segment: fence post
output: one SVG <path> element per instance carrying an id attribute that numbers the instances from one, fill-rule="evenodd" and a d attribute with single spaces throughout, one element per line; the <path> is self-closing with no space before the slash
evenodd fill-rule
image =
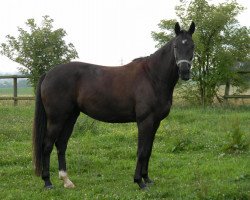
<path id="1" fill-rule="evenodd" d="M 229 96 L 230 87 L 230 84 L 229 79 L 226 83 L 225 90 L 224 97 L 227 103 L 228 99 L 227 97 Z"/>
<path id="2" fill-rule="evenodd" d="M 17 106 L 18 102 L 17 97 L 17 77 L 13 77 L 13 87 L 14 91 L 13 95 L 14 99 L 14 106 Z"/>

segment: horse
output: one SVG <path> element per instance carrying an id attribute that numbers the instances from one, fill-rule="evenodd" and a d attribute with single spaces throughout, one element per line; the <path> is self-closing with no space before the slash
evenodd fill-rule
<path id="1" fill-rule="evenodd" d="M 119 123 L 136 122 L 138 130 L 137 162 L 134 175 L 134 183 L 137 183 L 140 189 L 144 189 L 153 183 L 148 174 L 148 165 L 152 150 L 155 134 L 162 120 L 169 115 L 173 97 L 173 91 L 179 77 L 184 80 L 189 80 L 194 49 L 194 43 L 192 39 L 192 35 L 195 30 L 195 25 L 192 21 L 188 31 L 181 29 L 178 21 L 174 28 L 175 36 L 167 43 L 150 56 L 136 59 L 129 63 L 123 66 L 111 67 L 79 62 L 72 62 L 56 66 L 39 78 L 36 94 L 35 112 L 33 130 L 33 159 L 35 174 L 42 177 L 45 188 L 49 189 L 53 187 L 50 178 L 50 155 L 54 145 L 56 146 L 59 166 L 59 178 L 63 180 L 64 188 L 73 188 L 75 186 L 67 174 L 65 153 L 67 148 L 68 141 L 72 133 L 74 125 L 80 113 L 81 112 L 97 120 L 112 123 Z"/>

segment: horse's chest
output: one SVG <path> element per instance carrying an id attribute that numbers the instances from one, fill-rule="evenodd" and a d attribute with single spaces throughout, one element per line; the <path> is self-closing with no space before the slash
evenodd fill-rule
<path id="1" fill-rule="evenodd" d="M 161 120 L 168 116 L 168 114 L 169 114 L 172 103 L 172 101 L 170 100 L 163 102 L 158 102 L 156 106 L 155 113 L 156 116 Z"/>

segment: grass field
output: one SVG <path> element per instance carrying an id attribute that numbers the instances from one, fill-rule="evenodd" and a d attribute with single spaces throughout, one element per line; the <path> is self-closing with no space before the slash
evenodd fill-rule
<path id="1" fill-rule="evenodd" d="M 217 200 L 250 199 L 250 152 L 248 146 L 250 135 L 250 107 L 212 108 L 205 109 L 181 107 L 172 109 L 169 117 L 162 122 L 156 136 L 150 164 L 150 176 L 156 182 L 149 190 L 144 192 L 139 190 L 137 185 L 132 182 L 136 159 L 137 130 L 135 124 L 108 124 L 95 121 L 85 116 L 81 115 L 77 122 L 72 136 L 69 142 L 67 153 L 68 171 L 71 179 L 76 185 L 76 189 L 64 189 L 62 183 L 58 178 L 56 151 L 53 151 L 51 158 L 51 175 L 54 189 L 48 191 L 43 188 L 43 182 L 39 177 L 35 177 L 32 168 L 32 150 L 31 138 L 33 114 L 34 110 L 33 106 L 0 106 L 0 199 L 56 199 L 60 200 L 65 199 L 157 199 L 206 199 Z"/>
<path id="2" fill-rule="evenodd" d="M 23 88 L 18 88 L 18 96 L 32 96 L 34 95 L 33 88 L 31 87 L 25 87 Z M 13 96 L 13 88 L 0 88 L 0 96 Z"/>

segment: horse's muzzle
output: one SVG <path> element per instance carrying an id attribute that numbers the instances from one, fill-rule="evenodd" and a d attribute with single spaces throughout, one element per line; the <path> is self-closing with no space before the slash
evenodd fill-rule
<path id="1" fill-rule="evenodd" d="M 179 64 L 179 75 L 181 79 L 186 81 L 190 79 L 191 78 L 190 71 L 191 65 L 188 63 L 183 63 L 185 62 Z"/>
<path id="2" fill-rule="evenodd" d="M 185 73 L 187 74 L 181 74 L 181 79 L 186 81 L 190 79 L 190 73 Z"/>

